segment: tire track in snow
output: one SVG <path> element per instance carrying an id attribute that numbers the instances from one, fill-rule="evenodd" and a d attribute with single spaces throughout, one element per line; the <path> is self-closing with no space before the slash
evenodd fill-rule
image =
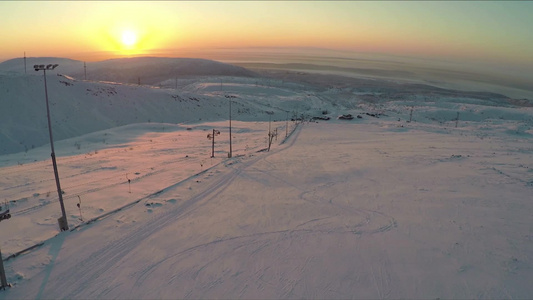
<path id="1" fill-rule="evenodd" d="M 366 219 L 358 225 L 380 223 L 376 226 L 355 232 L 349 226 L 332 228 L 328 226 L 323 229 L 300 228 L 309 225 L 313 227 L 315 223 L 332 218 L 333 216 L 308 220 L 290 229 L 266 232 L 262 232 L 219 239 L 191 247 L 166 257 L 161 260 L 150 265 L 140 271 L 135 284 L 137 286 L 141 285 L 157 271 L 159 267 L 171 265 L 173 269 L 179 269 L 179 262 L 186 260 L 197 253 L 218 253 L 219 258 L 232 255 L 237 249 L 254 247 L 247 252 L 251 257 L 265 248 L 274 246 L 280 235 L 309 234 L 319 233 L 324 234 L 371 234 L 389 231 L 396 226 L 396 220 L 380 212 L 360 209 L 357 211 L 366 213 Z M 389 298 L 391 292 L 390 263 L 382 262 L 374 276 L 378 290 L 379 298 Z M 303 295 L 310 295 L 305 281 L 295 281 L 287 282 L 283 281 L 281 294 L 277 295 L 281 298 L 295 297 L 295 288 L 299 285 L 304 285 Z M 195 279 L 211 264 L 217 261 L 216 259 L 197 267 L 189 267 L 184 271 L 178 271 L 173 277 L 169 284 L 176 278 L 180 277 L 185 278 L 190 277 L 189 272 L 194 272 Z M 245 281 L 239 290 L 235 286 L 233 295 L 243 296 L 250 285 Z M 199 297 L 193 289 L 184 292 L 185 297 Z M 207 293 L 217 285 L 204 287 L 202 291 Z M 262 281 L 262 275 L 254 274 L 255 282 Z M 300 274 L 304 272 L 305 266 L 293 271 Z M 226 244 L 220 248 L 222 252 L 212 249 L 221 245 Z M 257 290 L 263 290 L 263 284 L 258 284 Z M 276 278 L 282 279 L 285 274 L 278 274 Z M 263 268 L 255 272 L 264 272 L 268 269 Z M 308 257 L 304 266 L 312 258 Z M 264 280 L 264 284 L 273 285 Z M 317 204 L 322 202 L 313 202 Z M 293 242 L 292 238 L 289 243 Z"/>
<path id="2" fill-rule="evenodd" d="M 354 224 L 350 224 L 354 222 L 348 219 L 348 223 L 344 224 L 347 230 L 357 235 L 366 234 L 372 234 L 386 232 L 397 226 L 397 222 L 393 217 L 378 211 L 354 207 L 337 203 L 316 195 L 316 189 L 310 191 L 301 187 L 296 184 L 292 183 L 290 179 L 283 177 L 281 177 L 258 168 L 253 168 L 254 171 L 275 179 L 280 184 L 292 187 L 300 192 L 298 198 L 313 205 L 328 207 L 332 206 L 338 209 L 339 213 L 339 217 L 341 212 L 349 211 L 351 214 L 363 216 L 364 220 Z M 261 183 L 261 180 L 248 174 L 242 174 L 248 179 Z M 370 224 L 377 224 L 378 224 L 377 228 L 370 229 Z M 328 183 L 322 187 L 332 187 L 334 183 Z M 332 231 L 340 232 L 338 228 L 333 228 Z M 318 220 L 311 220 L 307 222 L 314 222 Z M 329 216 L 328 219 L 336 216 Z M 263 161 L 267 161 L 266 156 Z M 323 220 L 324 218 L 320 218 L 319 220 Z"/>
<path id="3" fill-rule="evenodd" d="M 155 166 L 147 167 L 140 170 L 139 169 L 127 171 L 128 170 L 118 170 L 118 175 L 116 174 L 96 180 L 88 181 L 72 185 L 65 185 L 65 180 L 82 176 L 101 169 L 106 168 L 101 166 L 80 172 L 61 176 L 61 180 L 63 181 L 62 190 L 67 191 L 69 195 L 63 197 L 64 200 L 75 199 L 80 196 L 100 191 L 127 183 L 127 181 L 120 179 L 124 173 L 139 172 L 148 172 L 131 180 L 133 182 L 162 173 L 166 172 L 170 169 L 169 166 L 178 165 L 187 158 L 179 158 L 178 160 L 172 159 L 162 162 L 167 167 L 153 172 Z M 13 166 L 1 168 L 2 171 L 14 169 L 17 173 L 27 173 L 35 169 L 41 170 L 43 167 L 52 168 L 51 162 L 47 161 L 40 161 L 31 164 L 30 169 L 20 169 L 24 166 Z M 57 203 L 59 199 L 53 196 L 51 199 L 20 210 L 14 211 L 11 215 L 22 215 L 44 207 L 48 205 Z M 297 124 L 280 144 L 283 145 L 289 140 L 290 142 L 289 147 L 293 145 L 299 133 L 299 125 Z M 79 155 L 71 157 L 62 157 L 61 161 L 68 166 L 81 161 L 86 162 L 87 158 L 81 158 Z M 3 191 L 32 185 L 37 182 L 28 182 L 21 185 L 5 187 Z M 88 185 L 94 184 L 100 182 L 106 182 L 107 184 L 89 189 L 84 188 Z M 54 193 L 55 189 L 43 191 L 33 191 L 40 195 Z M 51 177 L 50 178 L 41 180 L 37 183 L 50 182 L 54 182 L 55 178 Z M 100 157 L 94 157 L 99 159 L 99 164 L 104 164 L 110 162 Z M 103 154 L 107 152 L 115 153 L 116 151 L 111 149 L 99 151 Z M 21 198 L 31 199 L 36 197 L 32 195 Z M 295 138 L 291 138 L 294 133 L 298 134 Z M 276 152 L 275 151 L 269 154 L 270 155 Z M 80 189 L 75 189 L 79 187 L 83 187 Z M 278 149 L 283 150 L 284 148 Z"/>
<path id="4" fill-rule="evenodd" d="M 80 262 L 74 267 L 68 270 L 57 277 L 61 278 L 72 278 L 69 280 L 64 280 L 56 290 L 68 290 L 68 286 L 80 286 L 84 282 L 92 282 L 97 281 L 98 277 L 113 267 L 126 255 L 134 248 L 140 244 L 148 237 L 163 228 L 174 222 L 198 202 L 205 199 L 206 196 L 215 192 L 235 178 L 239 172 L 234 172 L 228 176 L 221 176 L 222 180 L 215 182 L 205 190 L 192 198 L 182 203 L 177 209 L 173 209 L 159 215 L 141 226 L 137 226 L 137 230 L 130 230 L 129 234 L 118 240 L 108 243 L 108 245 L 95 252 L 88 258 Z M 75 290 L 63 297 L 67 298 L 75 298 L 80 291 Z M 89 265 L 93 266 L 90 270 L 80 271 L 84 269 L 82 265 Z M 162 194 L 170 189 L 170 188 L 161 191 Z"/>
<path id="5" fill-rule="evenodd" d="M 217 176 L 214 181 L 210 182 L 205 189 L 184 202 L 180 205 L 154 216 L 151 220 L 140 224 L 128 231 L 128 234 L 116 240 L 108 242 L 88 257 L 84 258 L 56 276 L 59 280 L 48 283 L 47 289 L 54 291 L 69 291 L 59 297 L 64 298 L 76 298 L 83 290 L 86 291 L 84 284 L 86 282 L 95 284 L 100 276 L 113 267 L 134 248 L 140 244 L 149 236 L 173 223 L 178 219 L 185 216 L 200 207 L 208 203 L 227 188 L 231 182 L 237 178 L 243 170 L 251 166 L 264 158 L 292 147 L 298 137 L 301 130 L 300 125 L 295 129 L 296 135 L 292 137 L 287 145 L 270 152 L 265 155 L 258 156 L 248 161 L 238 164 L 236 168 L 232 167 L 228 173 Z M 165 188 L 156 193 L 159 196 L 173 189 L 183 182 Z M 104 298 L 105 294 L 91 295 Z M 215 244 L 223 240 L 209 242 Z M 71 290 L 73 287 L 81 287 L 78 289 Z M 86 230 L 91 227 L 87 227 L 81 230 Z M 192 248 L 184 251 L 192 251 Z M 195 247 L 203 247 L 201 245 Z"/>

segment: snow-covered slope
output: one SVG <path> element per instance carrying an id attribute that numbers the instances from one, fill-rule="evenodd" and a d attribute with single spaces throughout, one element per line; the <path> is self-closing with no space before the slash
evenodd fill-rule
<path id="1" fill-rule="evenodd" d="M 103 150 L 83 153 L 95 136 L 80 137 L 81 154 L 59 158 L 69 222 L 74 230 L 57 235 L 57 219 L 60 214 L 49 160 L 0 169 L 11 180 L 4 190 L 24 197 L 10 204 L 15 216 L 0 224 L 4 232 L 2 246 L 4 257 L 43 241 L 42 245 L 5 262 L 8 281 L 15 285 L 0 294 L 0 299 L 29 298 L 95 298 L 175 299 L 180 298 L 318 298 L 322 299 L 433 298 L 527 298 L 533 291 L 529 282 L 533 274 L 532 262 L 531 193 L 533 186 L 531 137 L 506 133 L 474 123 L 447 130 L 440 124 L 407 123 L 381 117 L 357 122 L 333 121 L 300 125 L 283 145 L 279 138 L 270 152 L 256 152 L 264 146 L 268 123 L 235 122 L 234 159 L 224 158 L 228 149 L 227 129 L 218 137 L 216 158 L 210 159 L 210 141 L 204 137 L 213 128 L 224 128 L 227 122 L 195 125 L 189 130 L 169 124 L 144 124 L 99 133 L 111 143 Z M 58 143 L 63 152 L 79 152 L 68 143 Z M 96 216 L 104 216 L 90 224 L 82 223 Z M 273 124 L 283 132 L 285 121 Z"/>
<path id="2" fill-rule="evenodd" d="M 188 89 L 160 89 L 148 86 L 129 85 L 73 80 L 62 76 L 48 75 L 47 82 L 54 139 L 61 140 L 100 130 L 134 123 L 155 122 L 174 123 L 195 122 L 225 118 L 229 114 L 228 101 L 223 91 L 204 93 L 195 93 L 187 92 Z M 0 75 L 0 154 L 12 153 L 31 149 L 49 142 L 47 125 L 43 75 Z M 263 114 L 267 110 L 275 110 L 266 104 L 248 103 L 248 96 L 231 98 L 235 103 L 234 119 L 247 119 Z M 302 96 L 292 93 L 296 102 L 302 100 Z"/>
<path id="3" fill-rule="evenodd" d="M 533 292 L 529 279 L 533 277 L 533 231 L 531 219 L 533 186 L 533 109 L 528 102 L 518 102 L 501 95 L 480 92 L 470 93 L 377 81 L 350 81 L 338 77 L 282 72 L 284 76 L 256 77 L 216 76 L 163 81 L 163 86 L 178 85 L 178 89 L 76 80 L 51 74 L 47 77 L 58 164 L 70 231 L 59 233 L 57 223 L 60 213 L 47 136 L 42 76 L 6 73 L 0 77 L 0 146 L 8 150 L 0 158 L 0 189 L 13 217 L 0 222 L 2 255 L 11 288 L 0 292 L 0 299 L 101 298 L 175 299 L 180 298 L 315 298 L 326 299 L 353 298 L 528 298 Z M 232 158 L 228 158 L 229 146 L 229 99 L 232 103 Z M 206 136 L 219 129 L 212 157 L 212 142 Z M 270 153 L 266 151 L 270 131 L 276 133 Z M 337 120 L 340 114 L 353 114 L 353 120 Z M 328 118 L 301 123 L 297 119 Z"/>
<path id="4" fill-rule="evenodd" d="M 324 77 L 320 75 L 306 75 L 303 80 L 296 78 L 285 79 L 246 77 L 216 76 L 161 81 L 168 88 L 87 81 L 48 74 L 48 92 L 51 105 L 52 125 L 56 141 L 100 130 L 133 123 L 152 122 L 179 123 L 224 119 L 228 114 L 228 99 L 233 100 L 236 110 L 233 118 L 241 120 L 268 119 L 267 112 L 274 112 L 273 119 L 279 120 L 304 114 L 309 116 L 320 115 L 323 110 L 336 115 L 357 107 L 378 112 L 381 106 L 389 102 L 398 111 L 418 107 L 419 121 L 426 119 L 437 120 L 441 122 L 452 120 L 460 111 L 462 120 L 484 120 L 488 118 L 503 117 L 499 108 L 488 112 L 488 107 L 514 107 L 518 104 L 530 106 L 530 102 L 519 102 L 498 94 L 463 92 L 433 88 L 429 86 L 402 85 L 380 81 L 361 80 L 344 82 L 338 87 L 334 87 L 335 81 L 330 81 L 320 87 L 312 84 Z M 48 142 L 43 76 L 35 74 L 27 75 L 9 73 L 0 76 L 0 154 L 27 151 Z M 518 120 L 527 120 L 529 116 L 514 112 L 505 116 Z M 425 109 L 429 104 L 428 113 L 420 116 Z"/>

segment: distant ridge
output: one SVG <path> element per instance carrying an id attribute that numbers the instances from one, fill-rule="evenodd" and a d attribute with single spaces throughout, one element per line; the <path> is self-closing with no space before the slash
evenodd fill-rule
<path id="1" fill-rule="evenodd" d="M 26 72 L 29 74 L 36 73 L 34 69 L 33 70 L 33 65 L 38 64 L 58 64 L 62 67 L 60 72 L 59 69 L 49 72 L 54 73 L 62 73 L 69 73 L 76 69 L 80 69 L 80 67 L 83 72 L 83 63 L 84 62 L 66 58 L 54 57 L 26 57 Z M 0 63 L 0 73 L 20 73 L 24 74 L 25 71 L 24 66 L 24 58 L 14 58 Z"/>
<path id="2" fill-rule="evenodd" d="M 257 74 L 243 67 L 236 66 L 211 60 L 194 58 L 175 58 L 153 57 L 138 57 L 134 58 L 128 58 L 112 59 L 93 63 L 88 66 L 88 72 L 87 79 L 128 83 L 136 83 L 140 80 L 143 84 L 156 84 L 169 79 L 196 76 L 223 76 L 246 77 L 255 77 Z M 80 72 L 71 74 L 75 77 L 80 77 L 84 74 Z"/>
<path id="3" fill-rule="evenodd" d="M 144 84 L 156 84 L 169 79 L 196 76 L 223 76 L 246 77 L 257 77 L 256 73 L 242 67 L 206 59 L 190 58 L 144 57 L 135 57 L 131 58 L 124 58 L 112 59 L 96 62 L 86 62 L 88 80 L 109 81 L 124 83 L 137 83 L 140 81 Z M 35 72 L 32 67 L 35 64 L 43 64 L 56 63 L 60 65 L 53 73 L 65 74 L 80 79 L 84 79 L 85 75 L 84 62 L 65 58 L 43 57 L 30 57 L 26 59 L 26 73 Z M 24 73 L 24 62 L 23 58 L 16 58 L 0 63 L 0 73 Z"/>

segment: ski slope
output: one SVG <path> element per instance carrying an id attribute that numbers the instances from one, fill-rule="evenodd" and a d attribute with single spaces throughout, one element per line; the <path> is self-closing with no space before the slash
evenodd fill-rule
<path id="1" fill-rule="evenodd" d="M 113 107 L 122 99 L 130 99 L 141 115 L 151 117 L 152 121 L 117 123 L 103 129 L 92 127 L 85 133 L 58 140 L 55 144 L 70 231 L 59 233 L 57 223 L 60 213 L 48 144 L 0 156 L 0 189 L 14 216 L 1 222 L 0 245 L 10 288 L 0 292 L 0 299 L 100 298 L 143 299 L 210 298 L 275 299 L 300 298 L 338 299 L 453 298 L 529 298 L 533 291 L 531 286 L 533 242 L 532 203 L 533 177 L 533 108 L 462 94 L 421 94 L 404 89 L 400 98 L 387 91 L 378 92 L 365 87 L 322 87 L 273 79 L 235 78 L 207 77 L 183 82 L 180 91 L 114 84 L 119 94 L 106 98 Z M 182 102 L 189 110 L 169 121 L 155 119 L 171 113 L 165 103 L 152 104 L 171 95 L 201 99 Z M 229 133 L 226 115 L 227 94 L 233 96 L 232 158 L 228 158 Z M 76 93 L 60 82 L 55 89 L 57 99 L 67 90 L 81 103 L 101 98 Z M 312 122 L 286 121 L 293 116 L 325 116 L 332 120 Z M 213 128 L 222 132 L 215 140 L 215 157 L 211 159 L 211 141 L 206 138 Z M 265 151 L 269 129 L 279 132 L 269 152 Z M 109 83 L 74 81 L 75 86 L 104 87 Z M 82 114 L 67 124 L 73 128 L 83 128 Z M 346 112 L 360 117 L 347 122 L 335 117 Z M 110 113 L 128 117 L 128 104 Z M 65 105 L 56 105 L 55 112 L 62 115 Z M 200 104 L 196 112 L 188 103 Z"/>
<path id="2" fill-rule="evenodd" d="M 483 139 L 460 130 L 440 132 L 433 127 L 420 125 L 398 127 L 386 121 L 381 124 L 344 124 L 340 123 L 310 123 L 299 127 L 286 143 L 276 145 L 271 152 L 254 152 L 221 161 L 202 173 L 175 184 L 157 182 L 159 190 L 132 206 L 93 223 L 46 240 L 44 245 L 7 263 L 11 281 L 16 285 L 1 295 L 10 298 L 247 298 L 526 298 L 530 293 L 532 237 L 530 215 L 531 172 L 527 167 L 531 154 L 531 144 L 522 140 L 496 136 Z M 128 194 L 123 183 L 122 194 Z"/>

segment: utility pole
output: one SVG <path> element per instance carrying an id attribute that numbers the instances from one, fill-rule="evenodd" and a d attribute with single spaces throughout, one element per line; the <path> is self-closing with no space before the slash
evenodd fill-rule
<path id="1" fill-rule="evenodd" d="M 60 184 L 55 154 L 53 140 L 50 116 L 49 104 L 47 92 L 46 70 L 53 70 L 59 65 L 55 64 L 50 64 L 46 66 L 44 65 L 34 65 L 35 71 L 43 70 L 44 74 L 45 95 L 46 101 L 47 116 L 50 141 L 51 149 L 51 154 L 57 190 L 60 204 L 62 213 L 62 217 L 58 219 L 58 223 L 61 231 L 65 231 L 69 229 L 64 206 L 61 187 Z"/>
<path id="2" fill-rule="evenodd" d="M 87 76 L 86 71 L 86 62 L 84 62 L 84 77 L 86 81 L 87 79 L 87 77 L 86 74 Z"/>
<path id="3" fill-rule="evenodd" d="M 207 135 L 207 138 L 211 140 L 212 140 L 212 153 L 211 158 L 212 158 L 216 157 L 214 155 L 214 148 L 215 140 L 215 136 L 220 134 L 220 131 L 213 129 L 212 135 L 211 133 Z"/>
<path id="4" fill-rule="evenodd" d="M 26 52 L 24 52 L 24 64 L 25 76 L 27 74 L 26 69 Z"/>

